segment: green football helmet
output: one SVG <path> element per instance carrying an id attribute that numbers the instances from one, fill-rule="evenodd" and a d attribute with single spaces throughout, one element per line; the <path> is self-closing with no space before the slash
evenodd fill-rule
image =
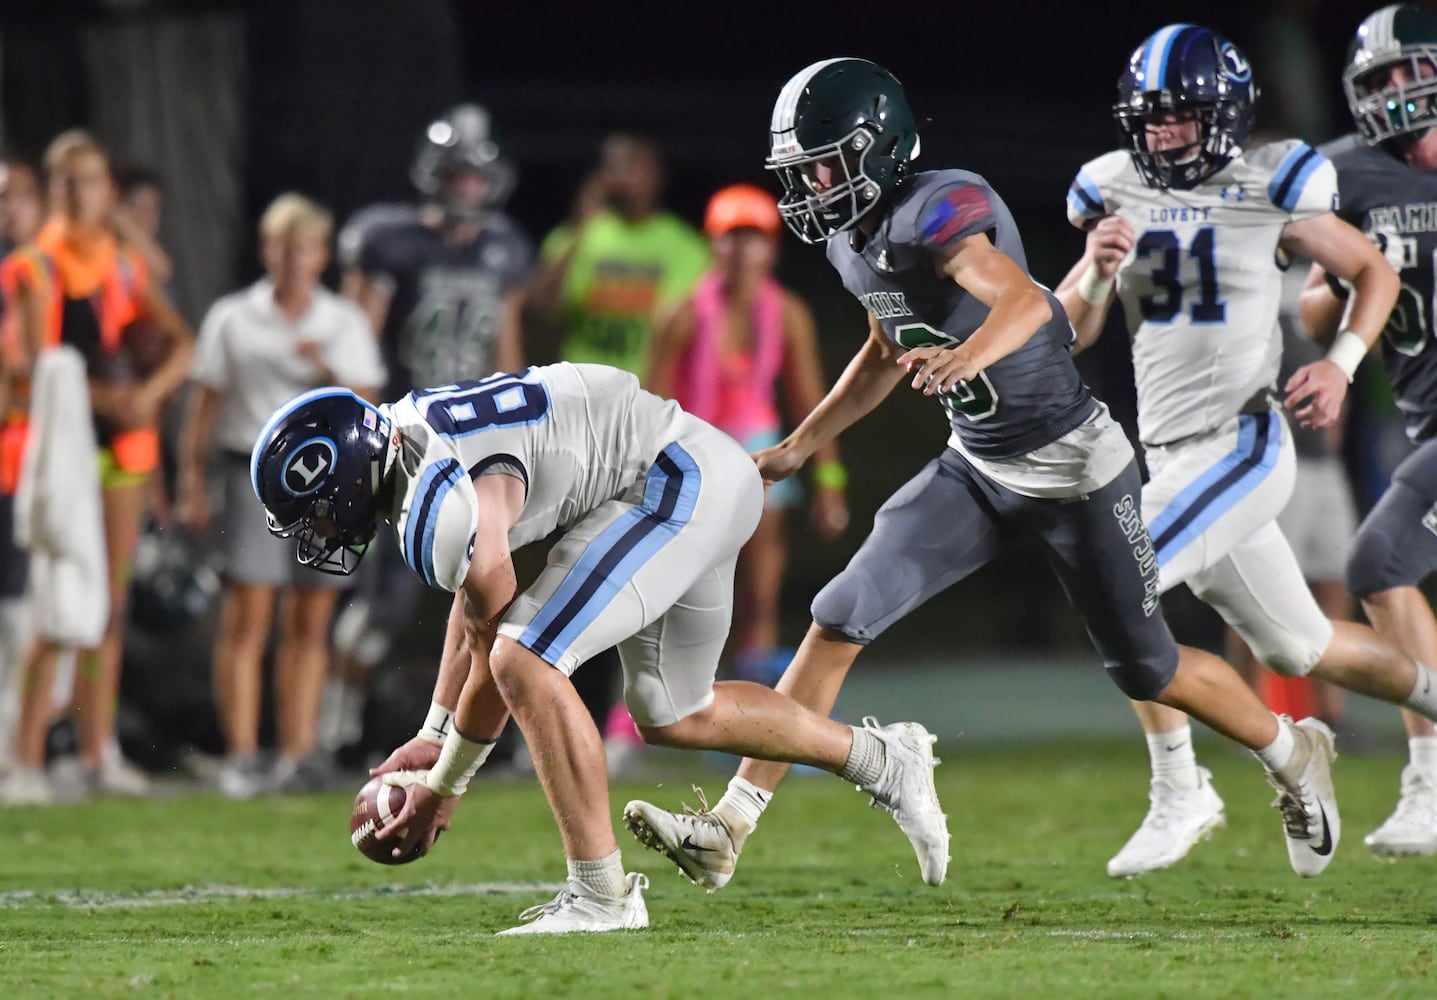
<path id="1" fill-rule="evenodd" d="M 778 206 L 789 228 L 806 243 L 820 243 L 852 227 L 903 180 L 920 147 L 912 113 L 899 81 L 878 65 L 862 59 L 838 58 L 814 63 L 793 76 L 781 91 L 773 111 L 767 169 L 777 173 L 785 192 Z"/>
<path id="2" fill-rule="evenodd" d="M 1412 4 L 1389 5 L 1368 16 L 1358 28 L 1342 80 L 1349 108 L 1360 133 L 1372 146 L 1393 140 L 1416 141 L 1437 123 L 1437 15 Z"/>

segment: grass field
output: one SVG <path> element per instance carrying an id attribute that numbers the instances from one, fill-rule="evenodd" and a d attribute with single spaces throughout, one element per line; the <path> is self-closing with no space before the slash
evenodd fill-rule
<path id="1" fill-rule="evenodd" d="M 948 883 L 938 890 L 921 885 L 908 845 L 889 818 L 834 779 L 791 780 L 771 806 L 730 888 L 708 897 L 620 833 L 628 869 L 650 873 L 650 931 L 557 939 L 495 939 L 523 907 L 548 899 L 563 875 L 562 853 L 542 796 L 533 784 L 492 781 L 477 787 L 432 856 L 410 867 L 387 870 L 364 859 L 347 844 L 347 795 L 236 804 L 213 797 L 181 797 L 140 804 L 113 802 L 6 812 L 0 872 L 0 996 L 383 996 L 402 993 L 496 997 L 1040 996 L 1105 997 L 1429 997 L 1437 995 L 1437 859 L 1382 864 L 1367 855 L 1360 840 L 1391 808 L 1400 761 L 1393 757 L 1344 757 L 1337 766 L 1345 830 L 1336 861 L 1319 881 L 1302 881 L 1289 870 L 1271 794 L 1251 759 L 1215 747 L 1205 755 L 1228 802 L 1229 826 L 1177 868 L 1130 882 L 1106 879 L 1103 867 L 1145 808 L 1145 760 L 1130 744 L 1066 744 L 1027 750 L 948 748 L 938 773 L 954 836 Z M 701 776 L 715 798 L 724 780 L 694 757 L 692 770 L 614 788 L 616 808 L 634 794 L 693 803 L 686 779 Z"/>

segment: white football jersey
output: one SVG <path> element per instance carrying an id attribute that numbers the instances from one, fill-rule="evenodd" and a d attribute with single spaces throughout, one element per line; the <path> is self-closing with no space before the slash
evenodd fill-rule
<path id="1" fill-rule="evenodd" d="M 1276 378 L 1282 349 L 1278 317 L 1282 279 L 1277 246 L 1286 223 L 1333 212 L 1337 204 L 1336 174 L 1329 160 L 1296 139 L 1267 145 L 1240 156 L 1192 190 L 1161 190 L 1144 185 L 1128 152 L 1112 152 L 1087 163 L 1078 173 L 1068 195 L 1068 219 L 1079 228 L 1104 215 L 1119 215 L 1131 221 L 1137 236 L 1136 248 L 1122 264 L 1116 286 L 1132 338 L 1140 437 L 1145 444 L 1165 444 L 1218 428 Z"/>
<path id="2" fill-rule="evenodd" d="M 635 375 L 605 366 L 564 363 L 413 391 L 380 411 L 391 420 L 401 440 L 394 508 L 390 514 L 405 561 L 429 585 L 457 592 L 467 574 L 477 522 L 477 504 L 471 481 L 484 474 L 511 474 L 526 483 L 526 497 L 521 516 L 508 533 L 511 550 L 545 537 L 557 528 L 567 528 L 606 501 L 617 497 L 643 476 L 675 434 L 682 412 L 678 405 L 642 390 Z"/>

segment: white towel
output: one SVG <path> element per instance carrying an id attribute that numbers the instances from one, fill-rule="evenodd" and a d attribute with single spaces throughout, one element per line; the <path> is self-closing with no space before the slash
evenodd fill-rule
<path id="1" fill-rule="evenodd" d="M 31 552 L 31 583 L 36 629 L 42 638 L 68 647 L 94 648 L 102 638 L 110 609 L 100 484 L 84 359 L 74 348 L 63 345 L 46 350 L 37 359 L 32 378 L 30 430 L 16 495 L 15 530 L 17 543 Z"/>

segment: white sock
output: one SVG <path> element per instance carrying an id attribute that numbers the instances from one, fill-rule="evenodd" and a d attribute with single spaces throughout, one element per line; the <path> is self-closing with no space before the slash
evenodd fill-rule
<path id="1" fill-rule="evenodd" d="M 1267 747 L 1254 751 L 1254 754 L 1269 772 L 1274 773 L 1289 764 L 1295 752 L 1295 741 L 1290 723 L 1281 717 L 1277 717 L 1278 727 L 1278 735 Z"/>
<path id="2" fill-rule="evenodd" d="M 882 776 L 886 765 L 886 744 L 869 728 L 851 727 L 853 735 L 850 753 L 842 769 L 836 773 L 841 778 L 862 788 L 876 784 Z"/>
<path id="3" fill-rule="evenodd" d="M 610 898 L 619 898 L 625 894 L 625 875 L 622 864 L 620 850 L 617 849 L 609 855 L 595 860 L 582 860 L 568 859 L 567 863 L 569 879 L 581 885 L 595 895 Z"/>
<path id="4" fill-rule="evenodd" d="M 1431 720 L 1437 721 L 1437 677 L 1420 663 L 1416 663 L 1416 677 L 1413 689 L 1402 703 L 1405 707 Z"/>
<path id="5" fill-rule="evenodd" d="M 1430 776 L 1437 775 L 1437 735 L 1426 737 L 1415 737 L 1409 738 L 1409 752 L 1411 764 L 1423 773 Z"/>
<path id="6" fill-rule="evenodd" d="M 755 828 L 760 817 L 773 797 L 773 792 L 762 789 L 740 777 L 736 776 L 730 780 L 726 791 L 712 811 L 727 827 L 737 849 L 741 849 L 744 841 Z"/>
<path id="7" fill-rule="evenodd" d="M 1149 752 L 1153 778 L 1175 788 L 1192 791 L 1200 787 L 1190 724 L 1184 724 L 1181 728 L 1167 732 L 1146 734 L 1146 739 Z"/>

